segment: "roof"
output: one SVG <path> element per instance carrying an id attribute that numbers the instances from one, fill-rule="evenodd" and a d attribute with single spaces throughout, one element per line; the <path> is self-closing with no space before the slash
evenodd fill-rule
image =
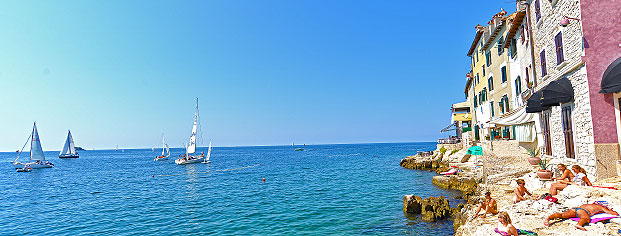
<path id="1" fill-rule="evenodd" d="M 468 108 L 470 107 L 469 104 L 470 106 L 469 102 L 465 101 L 465 102 L 456 103 L 452 105 L 453 110 L 454 109 L 459 108 Z"/>
<path id="2" fill-rule="evenodd" d="M 472 43 L 467 55 L 470 56 L 471 56 L 476 48 L 477 45 L 483 33 L 483 31 L 481 30 L 477 30 L 477 35 L 476 33 L 475 38 L 473 42 Z M 477 26 L 479 26 L 478 24 Z"/>
<path id="3" fill-rule="evenodd" d="M 491 34 L 482 48 L 483 51 L 487 50 L 494 42 L 493 42 L 500 32 L 503 27 L 505 26 L 506 22 L 504 19 L 500 21 L 502 22 L 494 29 L 494 30 Z"/>
<path id="4" fill-rule="evenodd" d="M 526 15 L 526 12 L 527 11 L 524 10 L 516 12 L 509 30 L 509 32 L 507 36 L 507 39 L 512 39 L 516 34 L 521 25 L 523 20 L 524 20 Z M 504 48 L 508 48 L 510 45 L 510 40 L 506 40 L 503 45 Z"/>

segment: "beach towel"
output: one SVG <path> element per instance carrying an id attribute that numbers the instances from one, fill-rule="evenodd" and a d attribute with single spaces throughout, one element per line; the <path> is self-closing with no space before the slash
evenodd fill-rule
<path id="1" fill-rule="evenodd" d="M 614 187 L 611 187 L 597 186 L 591 186 L 593 187 L 600 188 L 609 189 L 616 190 L 620 190 Z"/>
<path id="2" fill-rule="evenodd" d="M 518 236 L 519 235 L 536 235 L 538 234 L 532 231 L 517 229 Z M 497 228 L 494 229 L 495 232 L 504 236 L 509 236 L 511 235 L 507 232 L 497 230 L 499 229 Z"/>
<path id="3" fill-rule="evenodd" d="M 596 214 L 592 216 L 591 215 L 591 219 L 590 223 L 595 223 L 601 221 L 607 220 L 615 218 L 618 218 L 619 216 L 609 214 L 605 213 L 599 213 L 601 214 Z M 569 218 L 572 220 L 577 221 L 575 222 L 579 221 L 580 218 L 576 217 L 574 218 Z"/>
<path id="4" fill-rule="evenodd" d="M 446 172 L 442 172 L 439 174 L 446 175 L 451 175 L 456 173 L 457 171 L 457 169 L 452 169 Z"/>

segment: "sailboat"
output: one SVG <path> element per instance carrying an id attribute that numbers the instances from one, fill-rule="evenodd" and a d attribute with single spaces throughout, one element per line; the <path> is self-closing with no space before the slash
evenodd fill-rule
<path id="1" fill-rule="evenodd" d="M 196 104 L 195 115 L 191 134 L 188 145 L 187 145 L 186 149 L 186 153 L 175 160 L 175 163 L 181 165 L 185 164 L 189 164 L 201 162 L 201 161 L 204 157 L 204 154 L 198 155 L 192 155 L 196 153 L 197 135 L 198 110 L 198 97 L 196 100 Z"/>
<path id="2" fill-rule="evenodd" d="M 209 144 L 207 156 L 206 156 L 204 161 L 202 162 L 206 164 L 209 163 L 210 163 L 210 157 L 212 148 L 211 143 L 211 139 Z"/>
<path id="3" fill-rule="evenodd" d="M 162 136 L 162 140 L 163 144 L 162 149 L 162 153 L 161 155 L 156 157 L 154 160 L 155 161 L 167 159 L 170 155 L 170 152 L 169 147 L 166 142 L 163 134 Z"/>
<path id="4" fill-rule="evenodd" d="M 45 160 L 45 157 L 43 152 L 35 122 L 33 128 L 33 130 L 31 134 L 28 138 L 26 142 L 19 153 L 13 164 L 16 169 L 24 169 L 24 167 L 27 167 L 35 169 L 38 168 L 50 168 L 55 166 L 50 162 Z M 25 163 L 19 162 L 19 158 L 25 147 L 29 141 L 31 142 L 30 153 L 30 157 L 29 162 Z"/>
<path id="5" fill-rule="evenodd" d="M 59 155 L 59 158 L 79 158 L 79 155 L 76 150 L 72 136 L 70 130 L 68 131 L 68 135 L 65 142 L 62 150 Z"/>

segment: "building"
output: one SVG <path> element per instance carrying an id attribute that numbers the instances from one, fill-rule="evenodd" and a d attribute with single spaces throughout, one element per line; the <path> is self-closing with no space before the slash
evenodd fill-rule
<path id="1" fill-rule="evenodd" d="M 580 0 L 529 0 L 528 16 L 531 20 L 528 26 L 532 32 L 534 56 L 534 83 L 533 93 L 527 102 L 527 112 L 540 114 L 543 143 L 541 147 L 544 158 L 551 158 L 553 163 L 578 164 L 584 168 L 592 180 L 608 176 L 599 170 L 595 153 L 589 86 L 585 64 L 582 60 L 584 53 L 582 30 L 582 22 L 574 21 L 564 27 L 559 24 L 565 17 L 580 18 Z"/>
<path id="2" fill-rule="evenodd" d="M 584 40 L 584 54 L 582 58 L 585 64 L 588 82 L 591 117 L 593 127 L 594 151 L 596 160 L 598 176 L 603 178 L 618 175 L 616 166 L 621 158 L 619 151 L 619 144 L 621 140 L 621 121 L 619 107 L 621 96 L 621 29 L 620 0 L 601 1 L 589 0 L 580 0 L 581 13 L 579 18 L 569 19 L 578 15 L 567 15 L 568 18 L 561 19 L 561 24 L 567 24 L 566 28 L 577 27 L 581 23 Z"/>

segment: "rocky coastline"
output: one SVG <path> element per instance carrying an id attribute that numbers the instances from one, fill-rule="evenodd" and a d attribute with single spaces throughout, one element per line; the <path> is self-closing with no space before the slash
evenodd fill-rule
<path id="1" fill-rule="evenodd" d="M 530 165 L 524 156 L 510 157 L 503 155 L 496 155 L 492 152 L 486 153 L 482 156 L 471 156 L 466 154 L 467 149 L 459 145 L 438 145 L 437 149 L 430 154 L 409 156 L 401 160 L 400 165 L 407 169 L 434 171 L 438 173 L 444 172 L 456 166 L 460 171 L 454 175 L 440 175 L 433 177 L 432 184 L 442 188 L 460 190 L 466 203 L 452 209 L 448 204 L 448 200 L 442 197 L 432 197 L 425 199 L 412 195 L 405 195 L 403 199 L 404 209 L 404 214 L 420 214 L 423 221 L 432 221 L 444 219 L 452 219 L 456 235 L 462 236 L 477 235 L 499 235 L 493 231 L 497 224 L 497 217 L 489 215 L 485 218 L 475 218 L 475 211 L 483 197 L 483 192 L 490 191 L 498 203 L 499 210 L 508 212 L 517 228 L 536 232 L 540 235 L 618 235 L 618 231 L 621 227 L 621 218 L 612 219 L 608 222 L 591 224 L 586 227 L 588 231 L 577 230 L 573 226 L 575 222 L 568 220 L 557 222 L 549 227 L 543 226 L 543 221 L 548 215 L 595 201 L 602 200 L 608 201 L 612 206 L 621 206 L 621 190 L 604 189 L 588 187 L 569 186 L 556 197 L 560 200 L 557 205 L 545 200 L 529 199 L 516 204 L 512 204 L 513 190 L 516 185 L 515 180 L 521 178 L 526 180 L 528 189 L 536 196 L 548 192 L 551 181 L 542 181 L 536 175 L 537 168 Z M 621 188 L 621 177 L 594 182 L 594 185 Z"/>

